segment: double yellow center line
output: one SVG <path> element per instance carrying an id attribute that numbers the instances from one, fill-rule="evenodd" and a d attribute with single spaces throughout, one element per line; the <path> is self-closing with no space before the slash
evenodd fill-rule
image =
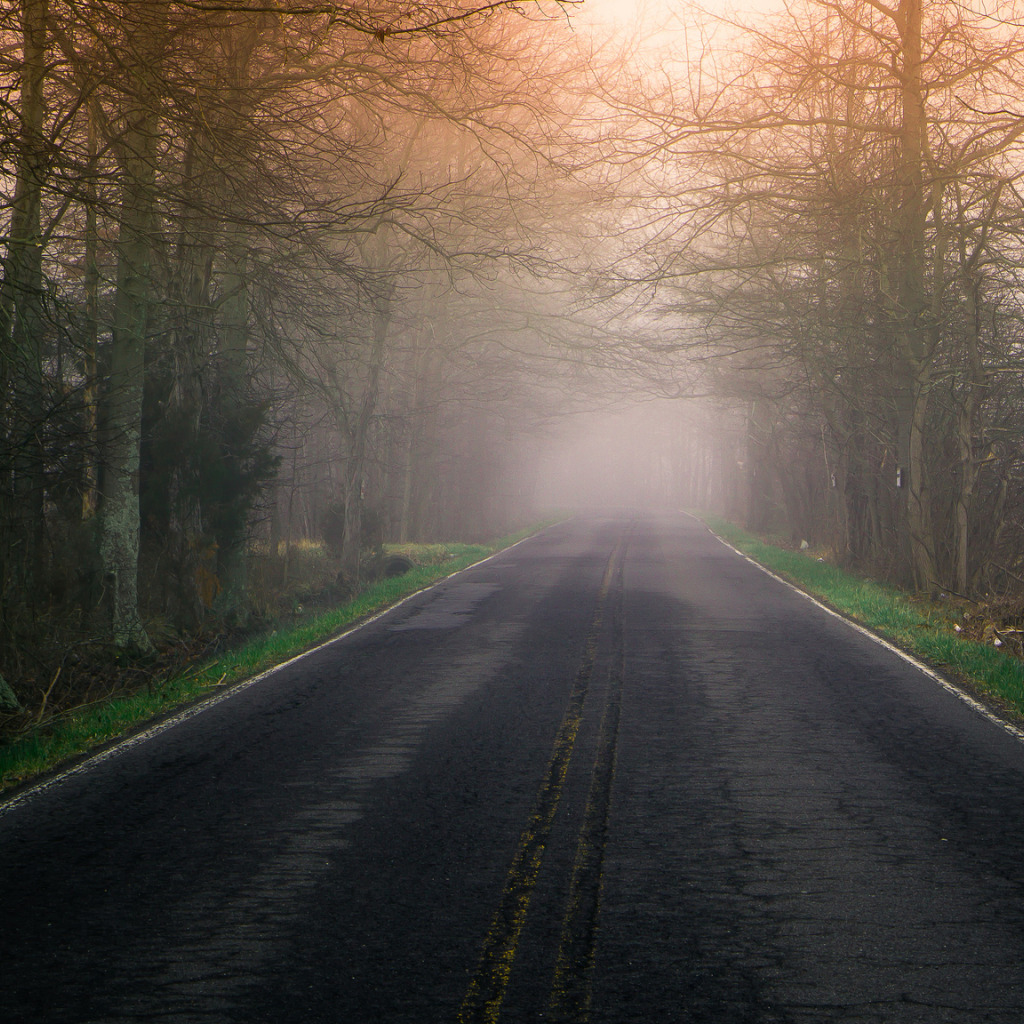
<path id="1" fill-rule="evenodd" d="M 613 581 L 619 580 L 617 615 L 621 615 L 621 576 L 627 538 L 622 538 L 608 561 L 564 717 L 555 739 L 551 758 L 531 815 L 520 839 L 499 903 L 483 945 L 480 960 L 458 1014 L 458 1024 L 497 1024 L 529 907 L 579 731 Z M 608 706 L 604 715 L 590 793 L 578 844 L 549 1010 L 553 1019 L 583 1022 L 589 1002 L 589 981 L 582 977 L 589 973 L 600 883 L 599 846 L 603 852 L 603 831 L 607 818 L 621 685 L 621 642 L 613 655 Z"/>

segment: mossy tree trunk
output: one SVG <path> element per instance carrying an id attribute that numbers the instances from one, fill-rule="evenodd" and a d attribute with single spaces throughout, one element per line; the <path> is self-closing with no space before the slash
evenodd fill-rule
<path id="1" fill-rule="evenodd" d="M 153 648 L 139 614 L 138 569 L 140 529 L 139 483 L 145 353 L 153 285 L 153 252 L 158 224 L 156 210 L 156 169 L 158 160 L 159 102 L 156 74 L 160 66 L 168 6 L 164 2 L 140 12 L 140 23 L 135 27 L 133 53 L 138 63 L 127 70 L 131 91 L 120 152 L 122 186 L 119 219 L 116 290 L 109 371 L 104 388 L 101 437 L 102 480 L 100 510 L 100 550 L 112 641 L 121 649 L 143 653 Z"/>
<path id="2" fill-rule="evenodd" d="M 151 233 L 154 228 L 153 174 L 155 115 L 147 111 L 131 126 L 125 138 L 124 181 L 118 245 L 117 287 L 109 373 L 105 385 L 101 449 L 102 471 L 100 547 L 112 639 L 119 648 L 146 651 L 152 646 L 141 620 L 138 601 L 139 513 L 139 480 L 142 406 L 151 267 Z"/>

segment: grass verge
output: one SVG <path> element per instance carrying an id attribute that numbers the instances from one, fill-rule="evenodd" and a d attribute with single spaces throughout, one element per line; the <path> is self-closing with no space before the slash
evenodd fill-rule
<path id="1" fill-rule="evenodd" d="M 955 629 L 961 610 L 953 603 L 928 602 L 894 587 L 855 575 L 808 554 L 771 545 L 723 519 L 709 515 L 700 517 L 715 533 L 749 557 L 861 625 L 937 669 L 995 705 L 1006 716 L 1020 721 L 1024 716 L 1024 662 L 987 643 L 962 637 Z"/>
<path id="2" fill-rule="evenodd" d="M 251 677 L 324 642 L 362 620 L 385 609 L 404 598 L 527 537 L 550 524 L 543 523 L 487 544 L 439 544 L 401 547 L 401 552 L 421 563 L 402 576 L 374 581 L 349 602 L 321 611 L 300 623 L 253 638 L 213 659 L 190 667 L 132 694 L 73 709 L 43 727 L 32 728 L 0 746 L 0 792 L 13 788 L 75 757 L 132 732 L 146 722 Z"/>

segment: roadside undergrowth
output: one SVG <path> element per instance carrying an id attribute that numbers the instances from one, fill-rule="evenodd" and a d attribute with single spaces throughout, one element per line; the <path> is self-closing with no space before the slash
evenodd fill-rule
<path id="1" fill-rule="evenodd" d="M 308 613 L 294 622 L 246 640 L 215 657 L 199 660 L 169 673 L 165 678 L 149 679 L 135 689 L 69 709 L 44 721 L 42 713 L 0 744 L 0 792 L 6 791 L 74 758 L 135 731 L 154 719 L 243 681 L 331 639 L 348 628 L 408 596 L 507 547 L 549 525 L 545 522 L 486 544 L 389 545 L 386 552 L 403 555 L 415 564 L 411 570 L 400 576 L 379 579 L 362 588 L 351 600 Z"/>
<path id="2" fill-rule="evenodd" d="M 991 625 L 981 628 L 977 613 L 959 600 L 931 601 L 844 570 L 810 553 L 775 546 L 716 516 L 704 515 L 701 520 L 716 534 L 749 557 L 874 633 L 912 654 L 996 706 L 1005 716 L 1019 721 L 1024 719 L 1024 663 Z"/>

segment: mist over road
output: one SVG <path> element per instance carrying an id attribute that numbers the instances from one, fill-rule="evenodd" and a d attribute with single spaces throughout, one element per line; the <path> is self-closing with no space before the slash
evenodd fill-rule
<path id="1" fill-rule="evenodd" d="M 685 516 L 585 517 L 560 525 L 413 599 L 374 623 L 139 745 L 124 750 L 0 813 L 2 1020 L 46 1022 L 352 1022 L 590 1021 L 595 1022 L 1018 1022 L 1024 1018 L 1024 745 L 913 668 L 756 569 Z"/>

